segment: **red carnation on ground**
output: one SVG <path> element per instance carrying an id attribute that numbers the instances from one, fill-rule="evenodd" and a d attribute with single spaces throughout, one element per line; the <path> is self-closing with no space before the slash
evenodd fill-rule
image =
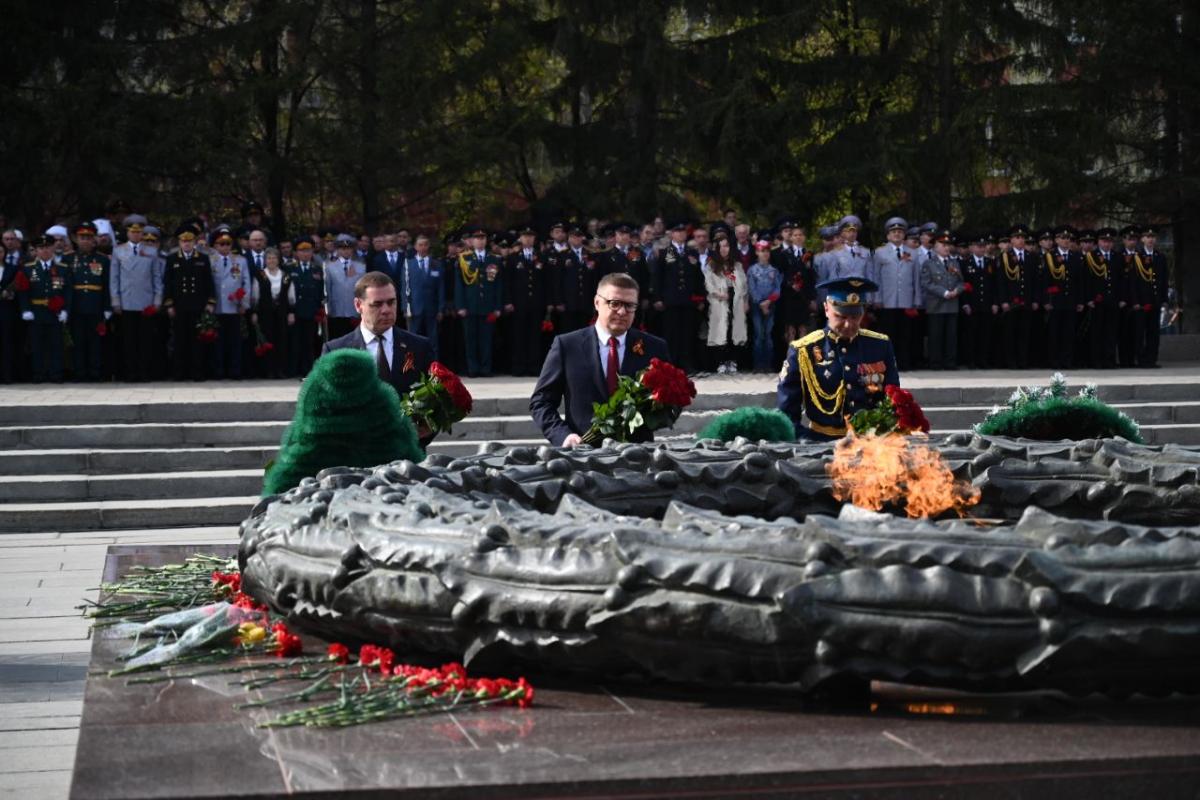
<path id="1" fill-rule="evenodd" d="M 30 284 L 27 276 L 25 272 L 22 270 L 17 272 L 16 276 L 13 281 L 12 285 L 15 291 L 22 292 L 28 291 L 30 288 Z"/>
<path id="2" fill-rule="evenodd" d="M 241 576 L 240 572 L 235 572 L 223 573 L 219 571 L 213 571 L 211 576 L 214 590 L 218 595 L 225 596 L 237 596 L 241 590 Z"/>
<path id="3" fill-rule="evenodd" d="M 143 308 L 141 312 L 142 316 L 146 317 L 150 317 L 155 316 L 158 312 L 158 307 L 152 304 Z"/>
<path id="4" fill-rule="evenodd" d="M 64 309 L 65 305 L 65 301 L 63 297 L 59 296 L 54 296 L 48 299 L 47 306 L 50 312 L 56 314 Z"/>
<path id="5" fill-rule="evenodd" d="M 350 654 L 349 648 L 345 645 L 340 643 L 332 643 L 327 649 L 327 656 L 329 660 L 341 664 L 347 664 L 349 660 Z"/>
<path id="6" fill-rule="evenodd" d="M 641 382 L 650 390 L 652 399 L 660 404 L 672 406 L 687 407 L 696 395 L 695 385 L 687 376 L 685 371 L 657 358 L 653 358 L 649 367 L 642 375 Z"/>

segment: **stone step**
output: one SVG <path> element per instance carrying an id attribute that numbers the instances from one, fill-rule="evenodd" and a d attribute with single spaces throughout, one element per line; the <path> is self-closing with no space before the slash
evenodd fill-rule
<path id="1" fill-rule="evenodd" d="M 87 531 L 121 529 L 152 529 L 240 524 L 258 500 L 257 496 L 244 496 L 173 499 L 13 503 L 0 507 L 0 533 L 27 533 L 57 531 Z"/>
<path id="2" fill-rule="evenodd" d="M 174 423 L 94 424 L 0 427 L 0 449 L 14 448 L 56 449 L 109 448 L 143 449 L 176 446 L 277 446 L 288 421 L 238 421 L 213 423 L 179 422 Z"/>
<path id="3" fill-rule="evenodd" d="M 223 401 L 171 401 L 108 403 L 101 401 L 94 404 L 12 404 L 0 406 L 0 447 L 10 446 L 12 428 L 88 425 L 158 426 L 185 423 L 221 426 L 288 422 L 294 411 L 294 401 L 273 400 L 250 403 Z M 1005 401 L 1016 384 L 1047 384 L 1048 375 L 998 373 L 994 382 L 980 384 L 977 373 L 966 371 L 955 373 L 914 373 L 922 377 L 914 393 L 922 406 L 987 406 Z M 1099 388 L 1099 396 L 1108 402 L 1156 403 L 1193 400 L 1200 394 L 1200 384 L 1186 376 L 1171 376 L 1169 380 L 1153 380 L 1159 371 L 1102 372 L 1104 379 Z M 703 391 L 694 401 L 693 410 L 702 411 L 734 408 L 745 405 L 772 405 L 775 392 L 762 389 L 762 380 L 738 385 L 732 377 L 728 389 Z M 473 417 L 520 416 L 528 415 L 528 394 L 475 399 Z M 1072 388 L 1087 382 L 1068 374 Z M 931 376 L 938 376 L 938 385 L 926 385 Z M 165 444 L 179 444 L 178 439 Z"/>
<path id="4" fill-rule="evenodd" d="M 0 476 L 0 513 L 16 503 L 84 501 L 107 501 L 164 498 L 177 499 L 219 496 L 243 496 L 261 492 L 263 475 L 263 469 L 112 474 L 100 476 L 80 474 L 43 474 L 16 476 Z"/>
<path id="5" fill-rule="evenodd" d="M 277 447 L 273 444 L 268 446 L 128 449 L 98 449 L 80 448 L 58 449 L 19 449 L 0 451 L 0 475 L 28 475 L 38 473 L 101 475 L 121 473 L 166 472 L 218 469 L 261 469 L 275 454 Z"/>

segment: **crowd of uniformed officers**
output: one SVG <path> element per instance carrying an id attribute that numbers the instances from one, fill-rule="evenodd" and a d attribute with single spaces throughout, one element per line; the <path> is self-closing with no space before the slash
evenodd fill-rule
<path id="1" fill-rule="evenodd" d="M 552 336 L 593 324 L 593 296 L 603 274 L 626 271 L 643 287 L 636 325 L 666 338 L 674 360 L 690 371 L 776 371 L 789 342 L 824 324 L 820 282 L 846 276 L 865 276 L 880 287 L 867 298 L 867 327 L 890 335 L 900 368 L 1157 367 L 1160 316 L 1168 301 L 1169 271 L 1153 226 L 1077 230 L 1067 225 L 1032 232 L 1020 223 L 1000 233 L 959 236 L 931 222 L 914 226 L 895 216 L 882 225 L 883 244 L 873 247 L 859 240 L 862 224 L 853 214 L 819 230 L 819 244 L 810 248 L 806 227 L 787 217 L 762 230 L 740 222 L 732 211 L 711 225 L 555 221 L 543 233 L 528 224 L 497 232 L 471 225 L 434 241 L 403 229 L 370 237 L 329 229 L 279 242 L 272 241 L 259 204 L 249 203 L 238 228 L 188 218 L 166 235 L 143 216 L 130 213 L 51 229 L 27 242 L 17 229 L 4 230 L 0 255 L 0 381 L 186 380 L 301 377 L 307 374 L 322 343 L 358 326 L 352 287 L 367 270 L 387 273 L 397 286 L 401 325 L 430 339 L 439 359 L 466 376 L 537 375 Z"/>

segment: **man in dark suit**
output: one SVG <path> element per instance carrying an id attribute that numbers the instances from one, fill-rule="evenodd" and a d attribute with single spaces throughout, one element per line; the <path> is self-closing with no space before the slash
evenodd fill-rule
<path id="1" fill-rule="evenodd" d="M 429 340 L 395 326 L 397 315 L 397 294 L 395 284 L 386 274 L 374 270 L 359 278 L 354 287 L 354 307 L 361 319 L 361 324 L 349 333 L 325 344 L 321 354 L 347 348 L 367 351 L 375 360 L 381 378 L 392 385 L 400 395 L 405 395 L 422 374 L 428 372 L 434 357 Z"/>
<path id="2" fill-rule="evenodd" d="M 632 376 L 649 365 L 652 358 L 670 360 L 666 342 L 659 338 L 630 328 L 638 308 L 639 290 L 637 282 L 626 273 L 610 273 L 600 280 L 593 301 L 597 317 L 595 325 L 557 336 L 545 361 L 530 403 L 531 414 L 551 444 L 570 448 L 581 443 L 581 436 L 591 425 L 593 403 L 604 401 L 615 391 L 619 375 Z M 559 416 L 558 407 L 565 397 L 566 420 Z"/>

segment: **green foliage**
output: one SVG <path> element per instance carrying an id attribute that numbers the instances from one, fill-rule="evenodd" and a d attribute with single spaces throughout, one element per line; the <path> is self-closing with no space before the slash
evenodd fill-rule
<path id="1" fill-rule="evenodd" d="M 617 389 L 606 401 L 593 403 L 593 421 L 590 429 L 583 437 L 584 443 L 595 444 L 608 437 L 618 441 L 629 441 L 642 434 L 647 434 L 659 429 L 672 426 L 681 413 L 681 407 L 667 406 L 651 400 L 651 391 L 636 377 L 620 376 Z"/>
<path id="2" fill-rule="evenodd" d="M 750 406 L 740 408 L 720 415 L 710 422 L 696 435 L 697 439 L 718 439 L 724 442 L 729 442 L 740 436 L 752 441 L 792 442 L 795 438 L 793 422 L 780 410 Z"/>
<path id="3" fill-rule="evenodd" d="M 1074 398 L 1068 395 L 1065 378 L 1057 372 L 1052 378 L 1049 387 L 1030 386 L 1018 388 L 1010 397 L 1005 407 L 996 407 L 975 429 L 980 434 L 1044 440 L 1108 438 L 1119 437 L 1137 443 L 1143 443 L 1138 425 L 1131 418 L 1099 400 L 1094 385 L 1085 386 Z"/>
<path id="4" fill-rule="evenodd" d="M 892 213 L 980 230 L 1021 220 L 1046 223 L 1064 213 L 1122 218 L 1180 216 L 1200 202 L 1200 161 L 1195 135 L 1200 84 L 1196 4 L 1096 1 L 1081 15 L 1077 3 L 1047 0 L 1033 13 L 1020 4 L 949 0 L 938 3 L 820 0 L 800 4 L 749 0 L 598 0 L 587 3 L 462 0 L 320 2 L 316 0 L 214 0 L 198 4 L 155 0 L 13 3 L 0 44 L 0 79 L 6 88 L 6 135 L 0 138 L 0 208 L 32 229 L 65 217 L 92 216 L 118 197 L 168 223 L 196 211 L 233 218 L 242 199 L 264 201 L 277 235 L 323 222 L 376 228 L 399 220 L 432 228 L 479 218 L 496 225 L 517 216 L 693 214 L 706 217 L 731 204 L 759 224 L 785 212 L 813 222 L 853 210 L 865 219 L 875 240 L 879 221 Z"/>
<path id="5" fill-rule="evenodd" d="M 337 466 L 369 467 L 401 459 L 419 461 L 424 459 L 413 424 L 402 412 L 399 399 L 393 388 L 378 378 L 375 362 L 365 351 L 339 350 L 322 356 L 316 363 L 300 390 L 293 419 L 284 433 L 279 453 L 264 475 L 263 497 L 282 493 L 324 469 Z"/>

